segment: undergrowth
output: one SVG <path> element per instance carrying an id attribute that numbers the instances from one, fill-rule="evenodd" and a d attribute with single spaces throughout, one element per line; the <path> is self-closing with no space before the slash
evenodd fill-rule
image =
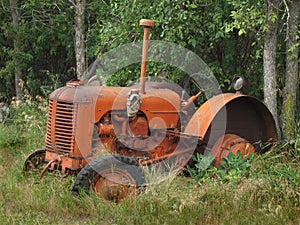
<path id="1" fill-rule="evenodd" d="M 207 156 L 195 155 L 196 167 L 188 169 L 191 175 L 187 177 L 179 173 L 171 175 L 169 179 L 159 182 L 155 182 L 141 190 L 137 196 L 126 199 L 118 204 L 104 200 L 94 194 L 78 198 L 71 195 L 70 190 L 74 177 L 63 178 L 48 174 L 39 182 L 37 173 L 23 174 L 22 168 L 26 155 L 36 149 L 44 146 L 46 117 L 46 110 L 33 103 L 30 105 L 23 105 L 18 108 L 13 108 L 10 115 L 0 126 L 0 224 L 147 224 L 271 224 L 300 224 L 300 137 L 299 133 L 294 147 L 282 144 L 261 155 L 256 155 L 247 159 L 240 155 L 230 155 L 227 159 L 222 161 L 218 170 L 211 165 L 212 159 Z"/>
<path id="2" fill-rule="evenodd" d="M 37 146 L 44 146 L 45 132 L 45 127 L 47 116 L 47 103 L 43 98 L 38 97 L 33 101 L 31 97 L 27 97 L 24 103 L 17 107 L 15 104 L 11 104 L 9 115 L 6 116 L 4 121 L 0 125 L 1 134 L 0 135 L 0 148 L 4 148 L 9 149 L 11 153 L 16 154 L 22 153 L 22 152 L 26 153 L 27 149 L 35 148 Z"/>

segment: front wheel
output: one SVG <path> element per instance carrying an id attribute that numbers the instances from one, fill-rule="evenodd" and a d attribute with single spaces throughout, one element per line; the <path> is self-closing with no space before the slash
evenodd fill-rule
<path id="1" fill-rule="evenodd" d="M 145 184 L 145 179 L 143 171 L 136 161 L 128 157 L 121 156 L 117 155 L 108 155 L 96 159 L 92 161 L 88 164 L 81 170 L 76 178 L 72 187 L 72 193 L 76 195 L 78 194 L 80 190 L 81 190 L 88 194 L 91 190 L 102 197 L 107 200 L 111 200 L 117 202 L 131 195 L 135 194 L 137 188 Z"/>
<path id="2" fill-rule="evenodd" d="M 27 157 L 24 163 L 23 167 L 23 171 L 27 172 L 33 169 L 36 169 L 41 170 L 44 166 L 46 162 L 45 163 L 45 158 L 46 150 L 44 149 L 39 149 L 37 150 L 36 150 L 29 155 Z"/>

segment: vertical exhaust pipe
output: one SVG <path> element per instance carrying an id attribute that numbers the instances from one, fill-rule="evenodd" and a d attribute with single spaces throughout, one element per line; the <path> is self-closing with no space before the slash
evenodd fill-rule
<path id="1" fill-rule="evenodd" d="M 142 57 L 141 69 L 140 78 L 140 92 L 141 94 L 145 94 L 145 89 L 146 73 L 146 69 L 148 53 L 148 44 L 150 32 L 150 28 L 154 26 L 154 24 L 155 24 L 153 20 L 143 19 L 141 19 L 140 22 L 140 26 L 144 26 L 144 36 L 143 40 Z"/>

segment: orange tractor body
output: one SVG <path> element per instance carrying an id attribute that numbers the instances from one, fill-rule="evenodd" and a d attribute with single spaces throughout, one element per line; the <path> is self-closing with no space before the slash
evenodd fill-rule
<path id="1" fill-rule="evenodd" d="M 63 170 L 75 171 L 84 167 L 86 163 L 93 159 L 100 153 L 104 147 L 106 151 L 130 156 L 138 154 L 142 157 L 146 155 L 151 155 L 148 159 L 152 159 L 159 155 L 163 155 L 165 150 L 169 150 L 172 140 L 165 138 L 163 145 L 156 150 L 151 151 L 150 147 L 155 140 L 146 139 L 149 135 L 149 130 L 154 130 L 158 132 L 165 129 L 178 132 L 178 128 L 180 105 L 180 97 L 174 92 L 167 89 L 154 89 L 139 97 L 142 103 L 137 114 L 129 119 L 127 115 L 126 104 L 131 88 L 109 87 L 97 87 L 85 86 L 79 82 L 73 82 L 55 91 L 50 95 L 46 139 L 46 161 L 59 160 Z M 120 143 L 117 139 L 125 139 Z M 97 148 L 101 140 L 100 150 Z M 128 146 L 133 146 L 129 150 Z M 139 151 L 132 150 L 137 148 Z"/>

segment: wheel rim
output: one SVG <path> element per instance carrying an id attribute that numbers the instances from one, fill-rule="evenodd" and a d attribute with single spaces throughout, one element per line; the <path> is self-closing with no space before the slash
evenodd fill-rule
<path id="1" fill-rule="evenodd" d="M 136 187 L 134 178 L 126 171 L 116 168 L 112 169 L 108 169 L 103 171 L 94 178 L 91 183 L 91 187 L 95 193 L 101 196 L 105 199 L 107 200 L 119 202 L 121 200 L 134 194 L 136 190 Z"/>
<path id="2" fill-rule="evenodd" d="M 38 150 L 30 154 L 26 159 L 24 163 L 23 169 L 24 171 L 28 171 L 32 169 L 39 169 L 41 166 L 41 169 L 43 164 L 44 166 L 45 160 L 45 155 L 46 153 L 44 149 L 40 149 L 42 150 Z"/>
<path id="3" fill-rule="evenodd" d="M 253 153 L 255 153 L 255 149 L 252 144 L 251 144 L 245 139 L 240 137 L 240 136 L 233 134 L 226 134 L 222 136 L 221 136 L 214 145 L 212 149 L 212 154 L 215 160 L 214 165 L 216 167 L 218 167 L 218 164 L 221 162 L 222 158 L 226 157 L 231 151 L 233 154 L 237 154 L 239 150 L 240 151 L 242 155 L 246 155 L 248 156 Z"/>

